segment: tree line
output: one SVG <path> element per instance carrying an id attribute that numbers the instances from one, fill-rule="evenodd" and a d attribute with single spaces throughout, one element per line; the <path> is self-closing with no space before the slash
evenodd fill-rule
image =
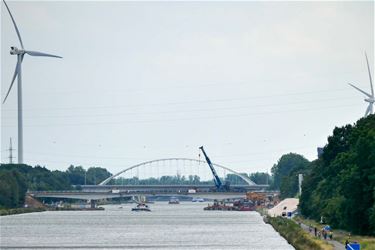
<path id="1" fill-rule="evenodd" d="M 33 167 L 25 164 L 0 164 L 0 208 L 14 208 L 23 206 L 25 194 L 28 190 L 38 191 L 61 190 L 66 190 L 79 189 L 81 185 L 96 185 L 112 175 L 107 169 L 99 167 L 90 167 L 87 170 L 81 166 L 69 166 L 66 171 L 51 171 L 44 167 L 38 166 Z M 128 178 L 120 177 L 112 180 L 107 184 L 122 185 L 158 185 L 191 184 L 195 185 L 204 184 L 209 184 L 213 185 L 213 181 L 202 181 L 199 176 L 195 175 L 184 176 L 178 175 L 173 176 L 162 176 L 159 178 L 154 178 L 140 179 L 136 177 Z M 247 176 L 257 184 L 265 184 L 270 180 L 270 176 L 266 173 L 257 173 L 250 174 L 242 174 Z M 236 184 L 246 184 L 241 178 L 233 174 L 228 174 L 222 181 Z"/>
<path id="2" fill-rule="evenodd" d="M 111 183 L 117 185 L 213 185 L 213 180 L 207 180 L 205 181 L 200 179 L 199 175 L 192 175 L 184 176 L 178 174 L 174 176 L 162 176 L 159 178 L 152 177 L 143 179 L 139 179 L 138 177 L 133 177 L 129 178 L 119 177 L 113 180 Z M 258 172 L 250 174 L 242 173 L 241 175 L 245 176 L 249 178 L 257 184 L 266 184 L 271 181 L 271 176 L 267 173 Z M 225 183 L 229 183 L 231 185 L 248 185 L 243 179 L 238 176 L 234 174 L 227 174 L 225 177 L 220 179 Z"/>
<path id="3" fill-rule="evenodd" d="M 302 173 L 304 177 L 299 207 L 303 216 L 320 221 L 322 215 L 325 221 L 334 227 L 344 229 L 354 233 L 368 235 L 375 235 L 375 115 L 371 115 L 358 121 L 353 125 L 348 125 L 341 127 L 336 127 L 328 138 L 328 142 L 323 149 L 321 156 L 317 159 L 310 162 L 300 155 L 292 153 L 283 155 L 278 162 L 272 169 L 273 181 L 272 188 L 280 190 L 281 198 L 298 197 L 298 174 Z"/>
<path id="4" fill-rule="evenodd" d="M 74 185 L 92 184 L 96 184 L 112 175 L 104 168 L 96 167 L 92 167 L 87 170 L 80 166 L 71 166 L 65 171 L 51 171 L 44 167 L 38 166 L 34 167 L 23 164 L 0 164 L 0 208 L 11 208 L 22 207 L 24 203 L 25 193 L 29 190 L 37 191 L 60 190 L 72 190 Z"/>

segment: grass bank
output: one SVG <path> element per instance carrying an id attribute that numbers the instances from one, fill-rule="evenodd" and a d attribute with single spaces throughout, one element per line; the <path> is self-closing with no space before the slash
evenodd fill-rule
<path id="1" fill-rule="evenodd" d="M 266 221 L 273 226 L 275 230 L 279 232 L 281 236 L 285 238 L 288 242 L 298 250 L 333 250 L 333 246 L 325 242 L 314 237 L 306 232 L 298 225 L 294 221 L 280 217 L 267 217 Z"/>
<path id="2" fill-rule="evenodd" d="M 351 233 L 350 237 L 350 241 L 354 242 L 355 241 L 361 244 L 361 250 L 375 250 L 375 237 L 364 236 L 358 235 L 352 235 Z M 342 230 L 337 229 L 333 229 L 333 239 L 344 244 L 346 240 L 347 239 L 348 239 L 349 232 Z M 323 225 L 313 220 L 311 220 L 304 218 L 300 216 L 293 217 L 295 221 L 300 222 L 306 225 L 311 225 L 312 227 L 316 227 L 320 229 L 324 226 Z"/>
<path id="3" fill-rule="evenodd" d="M 38 212 L 42 212 L 47 210 L 44 208 L 14 208 L 12 209 L 0 209 L 0 216 L 12 215 L 19 214 L 27 213 Z"/>

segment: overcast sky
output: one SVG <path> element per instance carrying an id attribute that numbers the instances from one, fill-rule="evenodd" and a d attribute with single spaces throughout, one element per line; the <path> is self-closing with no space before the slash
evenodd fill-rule
<path id="1" fill-rule="evenodd" d="M 113 173 L 143 161 L 172 157 L 198 158 L 198 147 L 204 145 L 212 161 L 242 172 L 269 171 L 283 153 L 296 152 L 311 160 L 316 158 L 316 147 L 325 145 L 334 127 L 356 122 L 364 114 L 366 107 L 363 95 L 346 84 L 353 83 L 366 90 L 370 89 L 364 54 L 367 50 L 372 73 L 374 69 L 374 2 L 116 2 L 12 1 L 8 0 L 8 4 L 19 27 L 25 48 L 61 55 L 64 59 L 42 58 L 26 56 L 23 65 L 24 125 L 24 162 L 31 165 L 43 165 L 51 169 L 64 170 L 71 164 L 87 167 L 96 166 L 104 167 Z M 17 58 L 9 54 L 10 46 L 20 46 L 5 6 L 1 2 L 1 101 L 6 96 Z M 16 84 L 6 103 L 1 106 L 1 162 L 7 162 L 9 141 L 11 136 L 17 149 Z"/>

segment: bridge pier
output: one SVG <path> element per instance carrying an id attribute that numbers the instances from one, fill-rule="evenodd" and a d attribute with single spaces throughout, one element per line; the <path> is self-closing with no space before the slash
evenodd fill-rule
<path id="1" fill-rule="evenodd" d="M 94 200 L 90 200 L 90 208 L 94 209 L 96 206 L 96 201 Z"/>

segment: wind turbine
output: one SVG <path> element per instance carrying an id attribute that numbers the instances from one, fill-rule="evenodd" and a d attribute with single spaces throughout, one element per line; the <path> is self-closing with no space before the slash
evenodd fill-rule
<path id="1" fill-rule="evenodd" d="M 366 52 L 365 54 L 367 65 L 369 77 L 371 90 L 371 94 L 364 91 L 353 85 L 349 83 L 349 85 L 353 87 L 354 88 L 367 96 L 369 98 L 365 98 L 364 101 L 369 103 L 368 107 L 367 108 L 365 113 L 365 117 L 373 113 L 373 106 L 375 102 L 375 99 L 373 85 L 372 80 L 371 73 L 367 56 Z"/>
<path id="2" fill-rule="evenodd" d="M 62 57 L 45 53 L 34 51 L 25 50 L 23 44 L 20 33 L 15 21 L 5 0 L 3 0 L 4 3 L 11 18 L 21 46 L 21 50 L 16 47 L 11 47 L 10 54 L 17 56 L 17 62 L 15 70 L 10 86 L 6 95 L 4 99 L 3 104 L 4 104 L 13 86 L 16 76 L 18 80 L 17 90 L 18 104 L 18 163 L 23 164 L 23 132 L 22 109 L 22 64 L 25 54 L 32 56 L 51 57 L 62 58 Z"/>

